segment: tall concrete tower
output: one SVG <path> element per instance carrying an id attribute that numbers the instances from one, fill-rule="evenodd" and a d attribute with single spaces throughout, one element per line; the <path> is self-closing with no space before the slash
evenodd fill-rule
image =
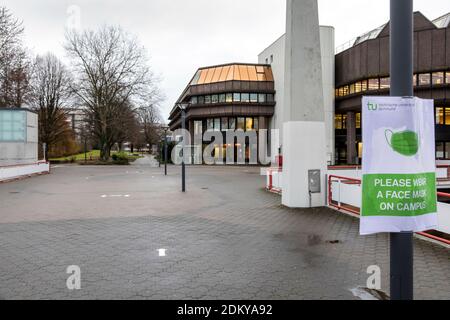
<path id="1" fill-rule="evenodd" d="M 326 136 L 321 57 L 320 36 L 317 0 L 287 0 L 287 14 L 285 62 L 285 84 L 283 136 L 283 153 L 284 157 L 283 172 L 283 188 L 282 203 L 289 207 L 296 207 L 323 206 L 325 202 L 325 173 L 327 168 L 326 151 Z M 309 170 L 320 170 L 321 192 L 310 194 L 309 183 Z"/>

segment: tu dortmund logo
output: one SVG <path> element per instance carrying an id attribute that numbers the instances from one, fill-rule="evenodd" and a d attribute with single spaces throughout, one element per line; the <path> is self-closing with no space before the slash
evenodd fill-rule
<path id="1" fill-rule="evenodd" d="M 374 103 L 368 102 L 368 110 L 371 111 L 376 111 L 378 108 L 378 104 Z"/>

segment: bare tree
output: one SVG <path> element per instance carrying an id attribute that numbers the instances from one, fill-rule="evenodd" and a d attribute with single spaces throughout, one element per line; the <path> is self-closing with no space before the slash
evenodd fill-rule
<path id="1" fill-rule="evenodd" d="M 47 147 L 46 159 L 48 157 L 48 153 L 54 145 L 62 142 L 73 133 L 67 121 L 67 112 L 71 104 L 72 91 L 70 86 L 71 78 L 68 71 L 62 63 L 57 57 L 51 54 L 43 56 L 37 56 L 35 61 L 30 93 L 30 106 L 39 113 L 39 140 L 40 144 L 46 143 Z"/>
<path id="2" fill-rule="evenodd" d="M 71 32 L 66 35 L 66 49 L 73 62 L 75 78 L 73 89 L 80 102 L 85 108 L 91 127 L 92 133 L 99 142 L 102 160 L 108 160 L 112 146 L 117 142 L 117 123 L 123 115 L 124 108 L 133 108 L 144 101 L 151 100 L 157 91 L 156 81 L 149 67 L 144 48 L 139 43 L 135 37 L 125 32 L 119 27 L 104 27 L 97 31 Z"/>
<path id="3" fill-rule="evenodd" d="M 13 17 L 9 10 L 0 6 L 0 107 L 22 107 L 28 90 L 30 70 L 30 61 L 22 44 L 22 38 L 24 30 L 21 22 Z"/>
<path id="4" fill-rule="evenodd" d="M 157 104 L 150 104 L 143 107 L 138 108 L 139 121 L 141 125 L 142 129 L 143 140 L 150 146 L 156 144 L 160 141 L 162 135 L 161 126 L 161 116 Z"/>

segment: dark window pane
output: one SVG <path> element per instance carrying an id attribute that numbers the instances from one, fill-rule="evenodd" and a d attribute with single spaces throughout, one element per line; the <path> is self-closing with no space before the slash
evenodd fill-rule
<path id="1" fill-rule="evenodd" d="M 198 103 L 200 104 L 204 104 L 205 102 L 204 96 L 200 96 L 198 99 Z"/>
<path id="2" fill-rule="evenodd" d="M 264 94 L 259 94 L 258 97 L 258 102 L 261 103 L 265 103 L 266 101 L 266 95 Z"/>
<path id="3" fill-rule="evenodd" d="M 212 103 L 218 103 L 219 99 L 218 95 L 212 95 Z"/>
<path id="4" fill-rule="evenodd" d="M 226 100 L 226 95 L 224 94 L 220 94 L 219 98 L 219 102 L 222 103 L 224 103 Z"/>
<path id="5" fill-rule="evenodd" d="M 272 94 L 267 94 L 267 102 L 274 102 L 274 95 Z"/>
<path id="6" fill-rule="evenodd" d="M 437 142 L 436 145 L 436 158 L 439 159 L 444 159 L 444 143 L 442 142 Z"/>
<path id="7" fill-rule="evenodd" d="M 254 128 L 255 130 L 259 130 L 259 118 L 255 117 L 254 120 Z"/>
<path id="8" fill-rule="evenodd" d="M 210 104 L 211 102 L 211 97 L 212 96 L 209 95 L 205 96 L 205 102 L 206 104 Z"/>
<path id="9" fill-rule="evenodd" d="M 193 104 L 197 104 L 198 103 L 198 99 L 195 95 L 194 97 L 191 97 L 191 99 L 190 103 Z"/>

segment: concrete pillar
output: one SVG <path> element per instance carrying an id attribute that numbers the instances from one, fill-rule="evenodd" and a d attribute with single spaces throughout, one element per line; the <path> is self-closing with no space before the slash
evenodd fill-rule
<path id="1" fill-rule="evenodd" d="M 351 165 L 353 164 L 357 164 L 356 159 L 357 155 L 356 144 L 356 116 L 355 112 L 347 112 L 346 126 L 347 140 L 347 164 Z"/>
<path id="2" fill-rule="evenodd" d="M 283 153 L 284 159 L 282 204 L 291 207 L 315 207 L 325 205 L 325 176 L 327 168 L 326 151 L 326 140 L 325 117 L 323 93 L 322 68 L 319 24 L 318 17 L 318 7 L 317 0 L 287 0 L 287 9 L 285 77 L 285 87 L 283 137 Z M 321 193 L 312 194 L 310 199 L 308 179 L 308 170 L 321 170 Z"/>

